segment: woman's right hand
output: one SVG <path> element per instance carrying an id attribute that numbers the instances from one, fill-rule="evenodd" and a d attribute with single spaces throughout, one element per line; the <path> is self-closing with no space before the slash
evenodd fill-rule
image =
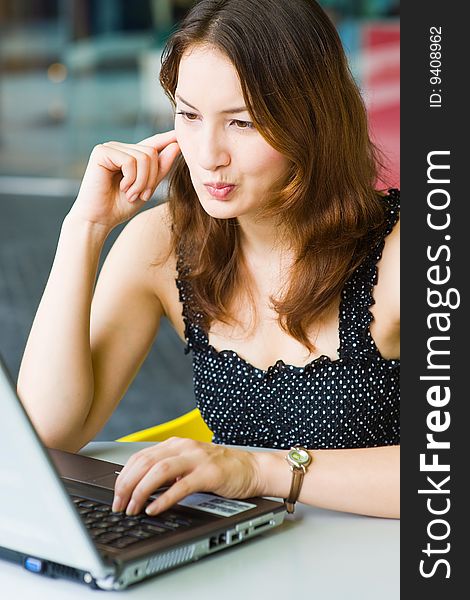
<path id="1" fill-rule="evenodd" d="M 128 220 L 136 214 L 146 201 L 150 198 L 161 181 L 167 174 L 180 151 L 176 139 L 175 130 L 148 137 L 137 144 L 129 144 L 118 142 L 108 142 L 95 146 L 92 152 L 83 178 L 78 196 L 68 214 L 90 223 L 101 225 L 110 231 L 116 226 Z"/>

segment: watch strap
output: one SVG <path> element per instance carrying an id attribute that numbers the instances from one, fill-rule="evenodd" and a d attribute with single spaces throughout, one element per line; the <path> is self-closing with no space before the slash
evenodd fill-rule
<path id="1" fill-rule="evenodd" d="M 285 500 L 286 505 L 288 513 L 293 513 L 295 509 L 295 504 L 299 498 L 305 472 L 305 467 L 297 467 L 291 466 L 292 475 L 292 479 L 291 486 L 288 497 Z"/>
<path id="2" fill-rule="evenodd" d="M 287 498 L 284 500 L 286 507 L 288 513 L 293 513 L 295 509 L 295 505 L 300 495 L 304 477 L 308 467 L 312 461 L 312 457 L 307 449 L 299 445 L 294 445 L 285 458 L 289 465 L 292 473 L 292 478 L 290 490 Z"/>

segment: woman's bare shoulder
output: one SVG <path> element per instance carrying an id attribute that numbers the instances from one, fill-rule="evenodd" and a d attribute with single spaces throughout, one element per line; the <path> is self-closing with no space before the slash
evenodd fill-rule
<path id="1" fill-rule="evenodd" d="M 142 211 L 129 221 L 125 228 L 126 232 L 126 237 L 141 250 L 146 250 L 144 257 L 153 257 L 154 262 L 165 262 L 165 258 L 170 256 L 171 250 L 171 218 L 167 203 L 163 203 L 149 209 Z"/>
<path id="2" fill-rule="evenodd" d="M 176 258 L 172 245 L 172 222 L 168 203 L 163 203 L 139 213 L 128 225 L 132 230 L 129 234 L 129 242 L 134 244 L 130 251 L 137 251 L 141 253 L 144 261 L 143 270 L 147 285 L 158 299 L 164 314 L 182 338 L 184 328 L 178 290 L 176 284 L 177 273 Z"/>

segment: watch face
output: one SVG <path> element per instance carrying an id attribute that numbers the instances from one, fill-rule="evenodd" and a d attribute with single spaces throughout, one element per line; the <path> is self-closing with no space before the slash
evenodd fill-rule
<path id="1" fill-rule="evenodd" d="M 307 451 L 303 449 L 299 448 L 295 448 L 290 451 L 288 455 L 292 462 L 293 462 L 300 466 L 309 464 L 311 458 Z"/>

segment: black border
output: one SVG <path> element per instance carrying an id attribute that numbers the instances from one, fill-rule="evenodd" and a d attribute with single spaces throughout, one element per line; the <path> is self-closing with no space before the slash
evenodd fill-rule
<path id="1" fill-rule="evenodd" d="M 401 5 L 401 111 L 402 267 L 402 397 L 401 426 L 402 434 L 401 483 L 401 594 L 404 599 L 415 598 L 433 599 L 467 597 L 467 563 L 466 533 L 469 529 L 464 511 L 468 504 L 466 486 L 466 464 L 469 453 L 465 442 L 470 437 L 467 431 L 469 395 L 465 385 L 464 372 L 470 368 L 467 357 L 466 330 L 470 333 L 465 314 L 468 283 L 465 266 L 470 236 L 467 232 L 467 196 L 463 183 L 470 170 L 466 165 L 465 137 L 468 130 L 468 99 L 464 88 L 468 87 L 470 30 L 463 12 L 464 3 L 429 0 L 425 2 L 406 0 Z M 428 542 L 427 526 L 434 517 L 426 509 L 426 495 L 418 495 L 418 490 L 426 486 L 426 475 L 419 470 L 419 455 L 426 451 L 427 415 L 431 409 L 426 399 L 427 382 L 420 381 L 420 376 L 426 374 L 427 358 L 427 340 L 431 334 L 425 319 L 432 310 L 427 303 L 427 269 L 431 266 L 426 256 L 427 245 L 437 246 L 443 242 L 444 233 L 431 230 L 427 225 L 427 196 L 431 188 L 427 181 L 427 154 L 436 150 L 450 150 L 450 184 L 445 186 L 451 196 L 451 225 L 445 233 L 450 235 L 451 259 L 446 263 L 451 269 L 450 286 L 459 290 L 461 301 L 459 308 L 449 310 L 451 321 L 449 349 L 451 399 L 447 407 L 451 417 L 450 427 L 440 438 L 450 440 L 450 450 L 440 452 L 442 463 L 447 457 L 450 463 L 450 510 L 445 516 L 451 528 L 449 536 L 444 542 L 433 542 L 436 548 L 450 542 L 449 553 L 433 556 L 448 559 L 450 566 L 450 577 L 446 579 L 447 569 L 442 563 L 431 578 L 421 577 L 419 570 L 420 560 L 427 559 L 427 569 L 431 563 L 422 550 Z M 429 81 L 429 36 L 431 26 L 442 27 L 442 85 L 432 86 Z M 429 96 L 433 87 L 442 89 L 442 108 L 429 108 Z M 436 475 L 436 480 L 442 479 L 442 473 Z"/>

